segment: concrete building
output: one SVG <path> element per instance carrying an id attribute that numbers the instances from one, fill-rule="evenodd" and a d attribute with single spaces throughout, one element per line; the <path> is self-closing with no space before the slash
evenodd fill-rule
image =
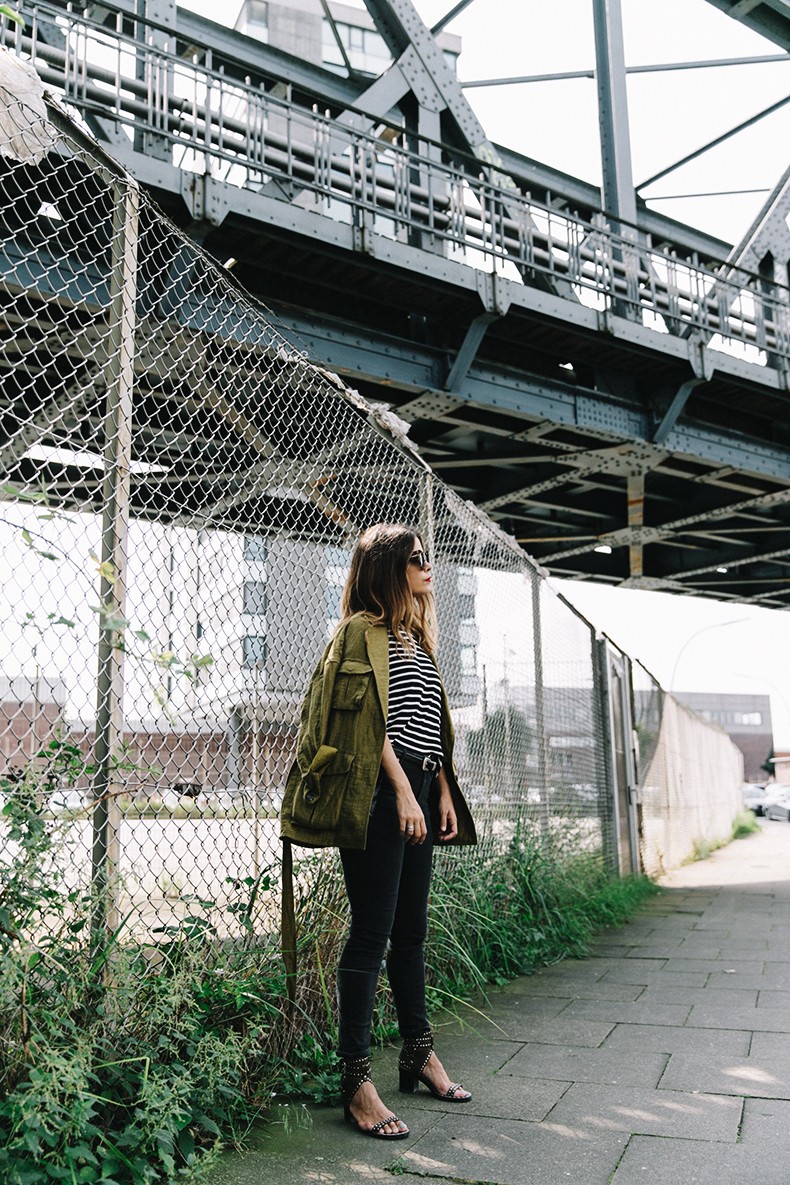
<path id="1" fill-rule="evenodd" d="M 731 693 L 673 692 L 674 697 L 705 719 L 717 723 L 725 730 L 744 756 L 744 776 L 747 782 L 764 782 L 768 776 L 764 765 L 773 750 L 773 738 L 770 697 L 766 695 L 744 695 Z"/>
<path id="2" fill-rule="evenodd" d="M 330 0 L 328 6 L 330 21 L 320 0 L 244 0 L 234 27 L 237 31 L 283 50 L 315 65 L 345 73 L 347 60 L 357 73 L 378 76 L 393 60 L 368 11 Z M 442 31 L 437 40 L 453 70 L 461 49 L 461 38 Z"/>

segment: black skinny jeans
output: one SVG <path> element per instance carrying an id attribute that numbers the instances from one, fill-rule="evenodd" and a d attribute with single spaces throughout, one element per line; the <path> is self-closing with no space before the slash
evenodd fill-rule
<path id="1" fill-rule="evenodd" d="M 340 854 L 351 911 L 351 928 L 338 965 L 337 988 L 339 1008 L 339 1056 L 346 1058 L 369 1055 L 371 1029 L 378 979 L 385 952 L 388 978 L 393 994 L 401 1037 L 415 1037 L 428 1030 L 425 995 L 424 943 L 427 930 L 427 904 L 430 884 L 433 846 L 428 806 L 429 792 L 436 773 L 424 771 L 410 761 L 401 762 L 426 820 L 427 836 L 422 845 L 406 844 L 401 836 L 394 790 L 381 771 L 364 850 L 340 849 Z"/>

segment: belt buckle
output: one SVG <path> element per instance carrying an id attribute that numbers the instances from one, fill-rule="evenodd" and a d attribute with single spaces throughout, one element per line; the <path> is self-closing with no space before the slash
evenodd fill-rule
<path id="1" fill-rule="evenodd" d="M 424 756 L 422 763 L 422 767 L 423 771 L 432 772 L 436 771 L 439 767 L 438 762 L 429 756 Z"/>

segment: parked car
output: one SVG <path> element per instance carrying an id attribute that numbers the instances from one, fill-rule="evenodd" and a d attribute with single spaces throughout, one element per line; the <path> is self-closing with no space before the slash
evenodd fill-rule
<path id="1" fill-rule="evenodd" d="M 790 784 L 774 783 L 767 788 L 766 798 L 763 803 L 763 813 L 766 818 L 770 819 L 790 821 Z"/>
<path id="2" fill-rule="evenodd" d="M 759 816 L 763 815 L 764 802 L 766 797 L 767 789 L 765 785 L 752 783 L 744 783 L 742 789 L 743 803 L 746 808 L 753 811 L 755 815 Z"/>

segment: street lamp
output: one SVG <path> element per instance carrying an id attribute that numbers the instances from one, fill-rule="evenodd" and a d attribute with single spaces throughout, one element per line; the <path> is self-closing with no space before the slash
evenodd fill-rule
<path id="1" fill-rule="evenodd" d="M 690 644 L 692 642 L 703 633 L 712 630 L 722 628 L 750 620 L 744 616 L 740 618 L 712 624 L 697 630 L 688 637 L 682 646 L 677 656 L 673 667 L 669 685 L 670 692 L 674 689 L 676 673 L 681 659 L 686 650 Z"/>

